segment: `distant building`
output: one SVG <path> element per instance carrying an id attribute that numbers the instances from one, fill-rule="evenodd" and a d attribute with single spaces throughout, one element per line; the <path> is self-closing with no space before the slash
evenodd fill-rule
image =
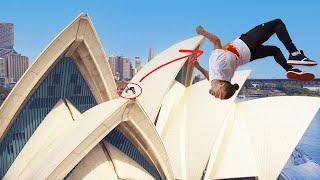
<path id="1" fill-rule="evenodd" d="M 130 59 L 127 57 L 122 56 L 120 57 L 120 61 L 122 64 L 122 75 L 120 72 L 120 79 L 123 80 L 130 80 L 132 77 L 132 67 Z"/>
<path id="2" fill-rule="evenodd" d="M 0 58 L 0 77 L 4 77 L 6 78 L 8 83 L 10 82 L 11 83 L 17 82 L 27 69 L 28 67 L 28 57 L 22 55 L 15 52 L 16 51 L 11 51 L 11 52 Z"/>
<path id="3" fill-rule="evenodd" d="M 7 78 L 5 77 L 0 77 L 0 87 L 2 87 L 6 88 L 7 84 Z"/>
<path id="4" fill-rule="evenodd" d="M 11 49 L 13 49 L 14 41 L 14 25 L 11 23 L 0 23 L 0 48 Z"/>
<path id="5" fill-rule="evenodd" d="M 131 62 L 130 65 L 130 81 L 132 79 L 135 74 L 135 69 L 132 64 Z"/>
<path id="6" fill-rule="evenodd" d="M 7 75 L 7 65 L 5 59 L 0 57 L 0 77 L 6 77 Z"/>
<path id="7" fill-rule="evenodd" d="M 320 93 L 320 86 L 306 86 L 302 87 L 305 88 L 311 91 L 318 92 Z"/>
<path id="8" fill-rule="evenodd" d="M 140 57 L 135 57 L 135 67 L 134 71 L 135 69 L 134 74 L 135 74 L 142 69 L 142 65 Z"/>
<path id="9" fill-rule="evenodd" d="M 111 56 L 110 58 L 109 56 L 109 61 L 110 67 L 114 76 L 114 79 L 118 81 L 126 80 L 130 80 L 132 78 L 133 74 L 132 66 L 131 62 L 129 58 L 124 56 Z"/>
<path id="10" fill-rule="evenodd" d="M 119 81 L 120 81 L 120 74 L 121 73 L 117 72 L 116 73 L 114 76 L 114 80 Z"/>
<path id="11" fill-rule="evenodd" d="M 116 74 L 117 76 L 116 69 L 116 58 L 118 57 L 111 55 L 113 56 L 110 56 L 108 60 L 112 73 L 114 77 L 115 80 L 116 78 Z"/>
<path id="12" fill-rule="evenodd" d="M 14 85 L 20 78 L 28 68 L 28 57 L 22 55 L 15 51 L 13 47 L 14 45 L 14 25 L 11 23 L 0 23 L 0 77 L 6 79 L 1 83 L 5 82 L 5 86 L 10 87 Z"/>
<path id="13" fill-rule="evenodd" d="M 194 84 L 202 80 L 201 76 L 199 74 L 195 76 L 193 80 L 192 84 Z"/>
<path id="14" fill-rule="evenodd" d="M 2 58 L 7 55 L 13 53 L 18 53 L 13 49 L 0 48 L 0 57 L 2 57 Z"/>
<path id="15" fill-rule="evenodd" d="M 16 82 L 7 82 L 5 87 L 9 89 L 12 89 L 16 84 Z"/>
<path id="16" fill-rule="evenodd" d="M 5 60 L 7 64 L 7 77 L 9 82 L 17 82 L 27 69 L 28 67 L 28 57 L 20 55 L 21 54 L 10 54 L 6 56 Z"/>
<path id="17" fill-rule="evenodd" d="M 148 53 L 148 62 L 154 57 L 154 53 L 152 48 L 149 48 Z"/>

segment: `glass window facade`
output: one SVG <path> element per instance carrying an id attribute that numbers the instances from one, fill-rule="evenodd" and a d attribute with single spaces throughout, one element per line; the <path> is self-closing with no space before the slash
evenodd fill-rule
<path id="1" fill-rule="evenodd" d="M 68 99 L 81 113 L 94 106 L 97 104 L 91 92 L 81 74 L 72 60 L 68 58 L 64 58 L 59 61 L 34 92 L 15 119 L 13 124 L 3 139 L 0 143 L 0 178 L 1 180 L 21 150 L 45 117 L 51 110 L 53 107 L 61 98 Z"/>
<path id="2" fill-rule="evenodd" d="M 175 78 L 175 80 L 181 83 L 182 84 L 184 84 L 183 80 L 184 82 L 184 70 L 185 64 L 180 70 Z"/>
<path id="3" fill-rule="evenodd" d="M 95 99 L 80 72 L 71 58 L 62 58 L 47 75 L 30 97 L 20 111 L 6 135 L 0 143 L 0 178 L 1 180 L 26 143 L 30 138 L 36 129 L 55 105 L 60 99 L 67 99 L 82 113 L 97 104 Z M 157 179 L 161 179 L 159 173 L 144 158 L 137 149 L 119 130 L 115 129 L 107 135 L 105 139 L 138 163 Z"/>
<path id="4" fill-rule="evenodd" d="M 115 128 L 101 141 L 104 143 L 110 143 L 137 163 L 142 167 L 151 175 L 157 180 L 161 180 L 161 176 L 160 175 L 154 166 L 149 163 L 131 141 L 122 133 L 116 128 Z M 79 165 L 77 164 L 66 176 L 63 180 L 67 180 L 73 171 Z"/>
<path id="5" fill-rule="evenodd" d="M 128 138 L 117 129 L 115 128 L 102 140 L 111 144 L 124 153 L 136 162 L 148 172 L 157 180 L 161 180 L 161 177 L 157 170 L 156 171 L 155 167 L 150 164 L 143 156 L 140 152 Z"/>

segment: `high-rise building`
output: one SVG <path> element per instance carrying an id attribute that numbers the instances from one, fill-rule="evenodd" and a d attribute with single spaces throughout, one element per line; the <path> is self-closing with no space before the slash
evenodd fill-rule
<path id="1" fill-rule="evenodd" d="M 0 77 L 0 87 L 5 87 L 6 89 L 7 83 L 7 78 L 5 77 Z M 1 98 L 1 97 L 0 96 L 0 98 Z"/>
<path id="2" fill-rule="evenodd" d="M 122 80 L 123 68 L 121 58 L 121 56 L 116 56 L 115 63 L 115 73 L 117 78 L 115 79 L 118 80 Z"/>
<path id="3" fill-rule="evenodd" d="M 129 58 L 124 56 L 110 56 L 109 59 L 110 68 L 111 68 L 115 80 L 121 80 L 119 81 L 126 80 L 130 80 L 133 76 L 133 70 L 131 62 Z"/>
<path id="4" fill-rule="evenodd" d="M 18 53 L 12 48 L 13 49 L 0 48 L 0 57 L 4 58 L 4 56 L 5 56 L 12 53 Z"/>
<path id="5" fill-rule="evenodd" d="M 14 44 L 14 25 L 11 23 L 0 23 L 0 48 L 12 49 Z"/>
<path id="6" fill-rule="evenodd" d="M 148 62 L 154 57 L 154 53 L 152 48 L 149 48 L 148 53 Z"/>
<path id="7" fill-rule="evenodd" d="M 5 82 L 13 84 L 18 81 L 27 69 L 28 67 L 28 57 L 22 55 L 16 52 L 13 47 L 14 45 L 14 25 L 11 23 L 0 23 L 0 73 L 0 77 L 5 77 L 7 81 Z"/>
<path id="8" fill-rule="evenodd" d="M 116 59 L 117 57 L 113 55 L 109 57 L 108 60 L 112 73 L 115 78 L 116 76 Z"/>
<path id="9" fill-rule="evenodd" d="M 7 75 L 7 64 L 5 59 L 0 57 L 0 77 L 6 77 Z"/>
<path id="10" fill-rule="evenodd" d="M 142 65 L 141 62 L 140 57 L 135 57 L 135 65 L 134 74 L 135 74 L 142 69 Z"/>
<path id="11" fill-rule="evenodd" d="M 192 84 L 194 84 L 202 80 L 201 76 L 198 74 L 196 76 L 195 74 L 194 80 L 193 78 Z"/>
<path id="12" fill-rule="evenodd" d="M 121 56 L 122 68 L 122 78 L 120 74 L 121 80 L 130 80 L 132 77 L 132 65 L 130 59 L 127 57 Z"/>
<path id="13" fill-rule="evenodd" d="M 28 67 L 28 57 L 13 53 L 8 55 L 7 55 L 5 59 L 7 64 L 7 77 L 9 82 L 17 82 L 27 69 Z"/>

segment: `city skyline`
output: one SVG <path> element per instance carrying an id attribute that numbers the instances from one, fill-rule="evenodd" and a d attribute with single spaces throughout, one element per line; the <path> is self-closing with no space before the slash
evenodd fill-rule
<path id="1" fill-rule="evenodd" d="M 0 83 L 1 87 L 8 87 L 10 88 L 17 82 L 27 69 L 29 64 L 29 58 L 19 53 L 14 49 L 15 39 L 14 28 L 14 24 L 12 23 L 0 23 L 0 78 Z"/>
<path id="2" fill-rule="evenodd" d="M 14 24 L 12 23 L 0 23 L 0 48 L 12 49 L 14 45 Z"/>
<path id="3" fill-rule="evenodd" d="M 27 69 L 29 64 L 29 60 L 27 56 L 24 56 L 16 52 L 14 48 L 15 39 L 14 30 L 14 23 L 9 23 L 0 23 L 0 87 L 7 87 L 12 88 L 15 83 L 17 82 Z M 124 55 L 110 55 L 107 60 L 109 63 L 115 79 L 117 81 L 131 80 L 134 75 L 142 68 L 142 64 L 141 59 L 138 55 L 134 57 L 134 66 L 130 58 Z M 152 59 L 154 55 L 153 53 L 153 49 L 149 47 L 148 52 L 148 63 Z"/>
<path id="4" fill-rule="evenodd" d="M 136 73 L 140 70 L 141 70 L 143 65 L 142 66 L 141 60 L 139 56 L 136 56 L 134 59 L 134 64 L 130 58 L 123 55 L 112 55 L 108 57 L 108 62 L 110 66 L 112 73 L 116 82 L 127 81 L 131 80 Z"/>
<path id="5" fill-rule="evenodd" d="M 185 3 L 168 1 L 154 2 L 127 2 L 117 1 L 92 3 L 86 2 L 80 2 L 76 3 L 63 1 L 45 2 L 37 2 L 37 11 L 33 12 L 27 11 L 34 6 L 31 2 L 27 2 L 3 0 L 0 10 L 0 21 L 13 23 L 17 26 L 16 35 L 17 42 L 15 46 L 18 51 L 29 56 L 32 63 L 36 56 L 41 50 L 42 47 L 51 42 L 55 35 L 62 30 L 64 26 L 81 12 L 87 13 L 92 17 L 93 21 L 96 25 L 96 30 L 101 36 L 101 40 L 108 56 L 112 54 L 124 54 L 129 57 L 140 56 L 145 64 L 147 57 L 146 53 L 149 47 L 153 47 L 158 52 L 165 50 L 170 44 L 196 35 L 195 28 L 198 25 L 202 25 L 210 31 L 216 33 L 224 43 L 232 40 L 249 29 L 256 25 L 275 18 L 281 18 L 287 25 L 289 32 L 298 48 L 303 49 L 308 56 L 316 60 L 320 59 L 317 42 L 317 32 L 320 31 L 320 26 L 316 23 L 320 15 L 315 13 L 320 2 L 300 3 L 295 3 L 279 2 L 274 0 L 263 2 L 254 2 L 246 3 L 238 2 L 228 3 L 227 8 L 223 2 L 200 1 L 199 8 L 195 8 L 191 3 Z M 247 64 L 239 69 L 253 69 L 251 78 L 284 78 L 284 71 L 271 57 Z M 206 67 L 208 66 L 208 59 L 211 49 L 210 43 L 206 40 L 204 54 L 200 59 L 200 63 Z M 283 45 L 274 37 L 267 43 L 278 46 L 283 50 L 286 57 L 288 56 Z M 320 75 L 320 66 L 302 69 L 315 73 L 318 78 Z M 309 9 L 304 13 L 296 13 L 290 9 Z M 56 9 L 60 9 L 60 13 L 56 13 Z M 34 21 L 26 21 L 26 19 L 34 19 Z M 242 13 L 233 13 L 239 11 L 240 9 Z M 10 10 L 15 8 L 15 12 Z M 64 6 L 60 6 L 63 2 Z M 165 14 L 163 9 L 166 9 Z"/>

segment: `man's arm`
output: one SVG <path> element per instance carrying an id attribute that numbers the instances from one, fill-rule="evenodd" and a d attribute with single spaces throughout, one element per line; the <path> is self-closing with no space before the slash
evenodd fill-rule
<path id="1" fill-rule="evenodd" d="M 214 44 L 213 49 L 222 49 L 222 45 L 220 40 L 219 37 L 205 30 L 202 26 L 198 26 L 196 29 L 196 31 L 199 35 L 203 35 L 204 36 L 208 39 Z"/>
<path id="2" fill-rule="evenodd" d="M 207 79 L 209 80 L 209 74 L 207 70 L 200 66 L 199 62 L 197 60 L 196 62 L 195 60 L 194 65 L 206 78 Z"/>

